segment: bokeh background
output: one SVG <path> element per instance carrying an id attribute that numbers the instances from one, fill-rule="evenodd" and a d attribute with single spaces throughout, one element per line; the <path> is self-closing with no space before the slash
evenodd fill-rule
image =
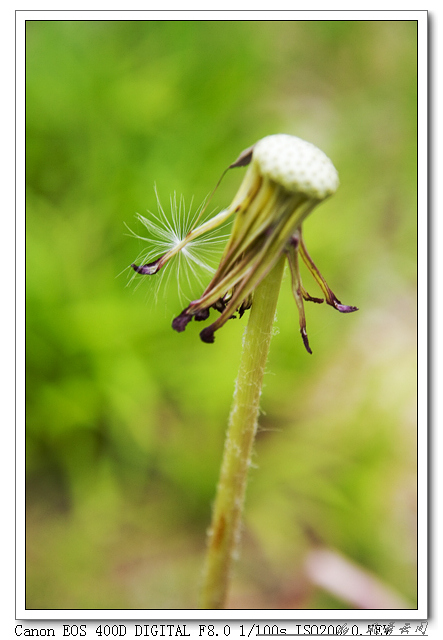
<path id="1" fill-rule="evenodd" d="M 232 580 L 228 608 L 371 609 L 371 585 L 381 589 L 385 607 L 416 607 L 416 68 L 417 34 L 413 21 L 27 21 L 27 215 L 26 222 L 27 282 L 27 608 L 32 609 L 142 608 L 183 609 L 196 608 L 204 549 L 246 318 L 230 321 L 217 335 L 213 346 L 201 343 L 195 322 L 182 335 L 171 331 L 170 320 L 183 309 L 171 281 L 155 303 L 148 281 L 130 283 L 128 266 L 145 246 L 129 234 L 124 223 L 140 233 L 134 214 L 156 211 L 154 182 L 167 212 L 170 192 L 200 203 L 215 185 L 222 171 L 247 147 L 267 134 L 285 132 L 307 139 L 325 151 L 340 172 L 341 189 L 304 223 L 307 248 L 340 300 L 361 309 L 345 317 L 326 305 L 305 305 L 312 356 L 304 351 L 288 274 L 283 283 L 262 402 L 262 414 L 248 490 L 241 549 Z M 236 169 L 227 174 L 212 202 L 218 210 L 229 204 L 246 170 Z M 305 283 L 312 296 L 320 293 L 306 274 Z M 335 557 L 334 571 L 324 560 Z"/>

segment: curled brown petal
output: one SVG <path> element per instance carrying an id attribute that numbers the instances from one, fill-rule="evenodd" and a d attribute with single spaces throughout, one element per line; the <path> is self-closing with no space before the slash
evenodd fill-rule
<path id="1" fill-rule="evenodd" d="M 358 310 L 357 306 L 344 305 L 339 301 L 326 282 L 324 278 L 316 266 L 308 252 L 302 238 L 300 229 L 299 242 L 299 251 L 302 258 L 309 270 L 320 286 L 325 296 L 327 304 L 333 307 L 342 313 L 350 313 Z"/>
<path id="2" fill-rule="evenodd" d="M 187 325 L 192 319 L 193 316 L 187 313 L 187 309 L 185 309 L 180 315 L 175 318 L 174 319 L 172 323 L 172 328 L 178 332 L 183 332 L 185 329 Z"/>
<path id="3" fill-rule="evenodd" d="M 290 268 L 292 289 L 295 301 L 297 305 L 299 316 L 300 330 L 304 345 L 308 353 L 312 354 L 308 339 L 306 327 L 306 321 L 303 300 L 304 296 L 299 269 L 298 256 L 298 242 L 291 242 L 286 251 Z"/>
<path id="4" fill-rule="evenodd" d="M 136 272 L 142 275 L 152 275 L 158 272 L 162 265 L 161 262 L 162 258 L 158 258 L 158 259 L 150 263 L 143 265 L 138 266 L 134 263 L 130 265 Z"/>

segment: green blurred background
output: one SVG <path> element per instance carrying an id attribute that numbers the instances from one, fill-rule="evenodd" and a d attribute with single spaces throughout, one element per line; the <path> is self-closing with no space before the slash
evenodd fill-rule
<path id="1" fill-rule="evenodd" d="M 240 556 L 234 572 L 228 608 L 352 608 L 356 605 L 334 590 L 318 587 L 307 569 L 306 560 L 316 544 L 339 553 L 416 607 L 416 22 L 316 21 L 27 21 L 27 70 L 27 608 L 195 609 L 205 544 L 246 318 L 229 322 L 217 335 L 214 346 L 201 343 L 195 322 L 182 335 L 171 331 L 171 319 L 183 310 L 172 282 L 155 305 L 148 282 L 129 284 L 128 267 L 144 246 L 129 235 L 123 223 L 141 233 L 133 216 L 156 210 L 154 182 L 166 209 L 172 191 L 200 204 L 238 153 L 267 134 L 285 132 L 310 140 L 328 154 L 340 173 L 341 189 L 305 222 L 304 233 L 309 252 L 341 301 L 360 307 L 358 313 L 345 316 L 324 305 L 305 305 L 312 356 L 304 351 L 288 274 L 283 283 L 262 402 L 263 411 L 248 491 Z M 246 170 L 237 168 L 227 175 L 212 202 L 219 210 L 229 204 Z M 312 296 L 320 293 L 306 274 L 305 283 Z"/>

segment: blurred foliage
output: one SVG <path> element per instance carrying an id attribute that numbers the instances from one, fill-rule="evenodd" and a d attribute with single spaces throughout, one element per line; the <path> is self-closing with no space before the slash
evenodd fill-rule
<path id="1" fill-rule="evenodd" d="M 135 228 L 134 212 L 156 211 L 154 182 L 166 207 L 172 191 L 200 203 L 238 153 L 266 134 L 284 132 L 307 139 L 327 152 L 340 172 L 341 188 L 304 225 L 307 248 L 341 301 L 359 306 L 360 312 L 344 317 L 325 305 L 306 305 L 312 357 L 304 351 L 287 276 L 283 284 L 262 403 L 263 411 L 247 498 L 242 548 L 229 599 L 230 608 L 351 608 L 349 604 L 315 587 L 304 574 L 304 557 L 314 542 L 336 549 L 416 605 L 416 27 L 408 21 L 116 21 L 27 21 L 27 225 L 27 608 L 195 608 L 205 541 L 246 318 L 227 323 L 212 346 L 199 342 L 197 324 L 176 335 L 169 322 L 182 308 L 171 283 L 155 305 L 147 282 L 126 287 L 131 275 L 126 268 L 144 246 L 128 235 L 123 223 Z M 245 170 L 237 168 L 227 175 L 212 202 L 220 209 L 230 202 Z M 306 281 L 307 290 L 317 296 L 315 283 Z"/>

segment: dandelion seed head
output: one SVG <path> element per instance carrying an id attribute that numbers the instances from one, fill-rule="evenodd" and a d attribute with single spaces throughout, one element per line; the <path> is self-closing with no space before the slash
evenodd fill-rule
<path id="1" fill-rule="evenodd" d="M 280 184 L 290 191 L 295 192 L 301 192 L 312 198 L 322 200 L 335 192 L 339 185 L 338 174 L 330 159 L 319 149 L 314 145 L 297 137 L 285 134 L 277 134 L 265 137 L 256 143 L 253 150 L 253 159 L 261 174 Z"/>

